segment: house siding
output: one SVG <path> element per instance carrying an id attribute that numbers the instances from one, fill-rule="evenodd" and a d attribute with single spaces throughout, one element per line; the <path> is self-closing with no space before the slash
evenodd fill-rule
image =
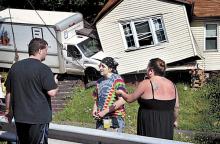
<path id="1" fill-rule="evenodd" d="M 104 16 L 96 25 L 101 43 L 104 51 L 107 55 L 115 58 L 119 63 L 118 72 L 122 74 L 133 72 L 145 69 L 149 60 L 156 57 L 162 58 L 167 63 L 169 63 L 191 57 L 196 55 L 195 50 L 193 46 L 193 42 L 190 36 L 189 30 L 189 26 L 187 18 L 185 11 L 185 7 L 183 4 L 179 4 L 166 1 L 156 0 L 138 0 L 140 1 L 132 0 L 124 0 L 117 6 L 111 11 Z M 151 46 L 147 48 L 126 52 L 125 47 L 119 25 L 119 20 L 127 20 L 139 18 L 144 17 L 149 17 L 158 14 L 162 14 L 163 18 L 168 41 L 155 46 Z"/>
<path id="2" fill-rule="evenodd" d="M 195 38 L 195 42 L 198 46 L 202 52 L 204 58 L 202 60 L 198 60 L 197 62 L 199 66 L 199 68 L 201 68 L 207 71 L 218 70 L 220 70 L 220 64 L 219 66 L 220 60 L 220 25 L 220 21 L 215 21 L 217 20 L 212 21 L 200 20 L 194 20 L 191 24 L 191 28 L 194 38 Z M 218 24 L 218 42 L 217 47 L 218 51 L 213 52 L 209 51 L 204 51 L 205 47 L 205 24 L 208 23 L 214 23 Z"/>

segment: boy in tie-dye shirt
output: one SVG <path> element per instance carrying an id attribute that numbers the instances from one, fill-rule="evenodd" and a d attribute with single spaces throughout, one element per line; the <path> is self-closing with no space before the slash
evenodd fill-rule
<path id="1" fill-rule="evenodd" d="M 125 84 L 123 80 L 119 75 L 114 73 L 116 69 L 117 63 L 115 63 L 114 59 L 110 57 L 106 57 L 101 61 L 100 68 L 100 72 L 103 77 L 98 80 L 97 83 L 96 88 L 93 94 L 95 101 L 93 109 L 93 116 L 97 119 L 96 128 L 99 129 L 103 129 L 103 119 L 111 119 L 112 125 L 111 127 L 114 131 L 121 132 L 123 131 L 125 124 L 124 120 L 125 116 L 125 108 L 124 106 L 125 102 L 123 98 L 119 95 L 116 95 L 115 91 L 117 90 L 121 90 L 126 91 L 125 86 Z"/>

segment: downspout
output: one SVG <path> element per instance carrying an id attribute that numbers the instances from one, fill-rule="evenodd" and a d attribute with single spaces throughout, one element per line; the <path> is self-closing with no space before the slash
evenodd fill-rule
<path id="1" fill-rule="evenodd" d="M 194 55 L 195 57 L 197 55 L 202 58 L 203 57 L 199 54 L 198 53 L 196 50 L 196 49 L 193 36 L 190 25 L 190 22 L 187 16 L 187 13 L 186 8 L 184 5 L 184 10 L 185 16 L 187 23 L 188 30 L 190 39 L 191 39 L 193 49 Z"/>
<path id="2" fill-rule="evenodd" d="M 192 21 L 193 17 L 194 8 L 195 4 L 195 0 L 192 0 L 191 8 L 190 17 L 190 23 Z"/>

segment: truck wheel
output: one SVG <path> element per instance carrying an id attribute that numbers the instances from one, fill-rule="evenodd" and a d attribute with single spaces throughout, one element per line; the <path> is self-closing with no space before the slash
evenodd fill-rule
<path id="1" fill-rule="evenodd" d="M 99 72 L 93 68 L 89 68 L 85 70 L 85 75 L 84 80 L 85 88 L 89 88 L 90 87 L 95 86 L 96 82 L 101 76 Z"/>

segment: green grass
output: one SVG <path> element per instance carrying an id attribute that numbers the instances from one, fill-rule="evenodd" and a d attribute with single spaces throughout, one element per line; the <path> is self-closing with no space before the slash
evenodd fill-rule
<path id="1" fill-rule="evenodd" d="M 95 122 L 94 121 L 92 115 L 92 110 L 94 102 L 93 100 L 92 93 L 93 89 L 92 88 L 85 90 L 82 89 L 78 87 L 75 90 L 74 88 L 73 94 L 66 108 L 62 111 L 57 113 L 54 118 L 54 121 L 60 123 L 74 123 L 80 126 L 89 125 L 90 128 L 90 125 Z"/>
<path id="2" fill-rule="evenodd" d="M 200 89 L 195 90 L 188 87 L 188 89 L 184 90 L 185 85 L 181 84 L 177 84 L 180 102 L 179 121 L 179 125 L 178 129 L 184 130 L 188 130 L 204 132 L 220 132 L 219 125 L 216 125 L 219 121 L 211 116 L 209 110 L 211 104 L 206 95 L 208 92 L 208 88 L 204 87 Z M 54 122 L 62 124 L 69 124 L 77 126 L 87 127 L 91 128 L 95 128 L 95 121 L 92 116 L 92 108 L 94 103 L 92 95 L 93 88 L 85 90 L 81 88 L 77 87 L 73 92 L 73 94 L 68 104 L 64 110 L 56 114 L 53 119 Z M 126 104 L 126 113 L 127 111 L 126 120 L 126 125 L 125 132 L 127 133 L 136 134 L 137 113 L 138 109 L 138 104 L 139 103 L 135 102 L 131 104 Z M 190 142 L 195 142 L 189 136 L 182 134 L 175 134 L 174 138 L 176 140 Z M 132 92 L 134 89 L 134 87 L 129 86 L 127 91 Z"/>
<path id="3" fill-rule="evenodd" d="M 206 120 L 208 112 L 209 105 L 209 101 L 205 99 L 205 98 L 201 96 L 203 92 L 203 90 L 202 89 L 198 90 L 189 89 L 185 90 L 183 89 L 183 85 L 179 84 L 177 85 L 180 96 L 179 95 L 180 102 L 179 121 L 179 127 L 180 129 L 189 130 L 200 130 L 200 129 L 205 126 L 202 123 Z"/>
<path id="4" fill-rule="evenodd" d="M 213 118 L 209 111 L 210 111 L 210 108 L 211 104 L 207 97 L 204 95 L 206 95 L 208 91 L 208 87 L 205 86 L 199 89 L 193 89 L 189 88 L 186 90 L 183 89 L 184 85 L 182 84 L 178 84 L 177 87 L 178 87 L 180 102 L 179 122 L 179 129 L 187 130 L 200 131 L 204 131 L 202 132 L 208 131 L 206 132 L 211 131 L 220 132 L 220 129 L 215 124 L 217 120 L 218 119 Z"/>
<path id="5" fill-rule="evenodd" d="M 220 112 L 218 108 L 216 108 L 214 113 L 210 110 L 213 105 L 217 105 L 210 100 L 217 99 L 214 97 L 219 97 L 219 92 L 220 84 L 214 82 L 214 88 L 209 88 L 210 84 L 207 85 L 199 89 L 192 89 L 188 87 L 187 89 L 183 88 L 187 85 L 181 84 L 177 84 L 180 102 L 179 120 L 179 124 L 178 129 L 185 130 L 189 130 L 203 132 L 215 132 L 220 133 L 220 122 L 218 118 Z M 59 112 L 55 114 L 53 118 L 53 122 L 63 124 L 67 124 L 84 127 L 95 128 L 95 121 L 92 116 L 92 110 L 94 102 L 92 95 L 93 88 L 88 89 L 84 90 L 83 88 L 77 87 L 73 92 L 67 105 L 64 110 Z M 131 104 L 126 104 L 126 113 L 127 111 L 126 120 L 126 125 L 125 132 L 127 133 L 136 134 L 137 113 L 138 109 L 138 104 L 139 103 L 135 102 Z M 196 140 L 188 135 L 180 133 L 176 133 L 174 136 L 175 140 L 183 141 L 187 142 L 200 143 L 201 141 Z M 128 85 L 128 93 L 133 92 L 134 87 Z M 1 73 L 5 79 L 6 77 L 6 73 Z M 6 142 L 0 142 L 1 144 Z M 204 144 L 207 142 L 202 142 Z M 209 96 L 212 95 L 212 97 Z"/>
<path id="6" fill-rule="evenodd" d="M 95 128 L 95 121 L 92 116 L 92 110 L 94 102 L 92 95 L 94 88 L 89 88 L 91 89 L 84 90 L 78 87 L 73 91 L 73 94 L 67 106 L 63 111 L 59 112 L 54 116 L 53 121 L 57 123 L 64 124 L 70 124 L 78 126 L 88 127 L 91 128 Z M 126 104 L 126 113 L 127 111 L 126 120 L 126 127 L 125 131 L 128 133 L 136 133 L 136 121 L 138 105 L 136 101 L 135 103 L 130 104 Z M 128 90 L 130 92 L 134 89 L 130 87 Z"/>

